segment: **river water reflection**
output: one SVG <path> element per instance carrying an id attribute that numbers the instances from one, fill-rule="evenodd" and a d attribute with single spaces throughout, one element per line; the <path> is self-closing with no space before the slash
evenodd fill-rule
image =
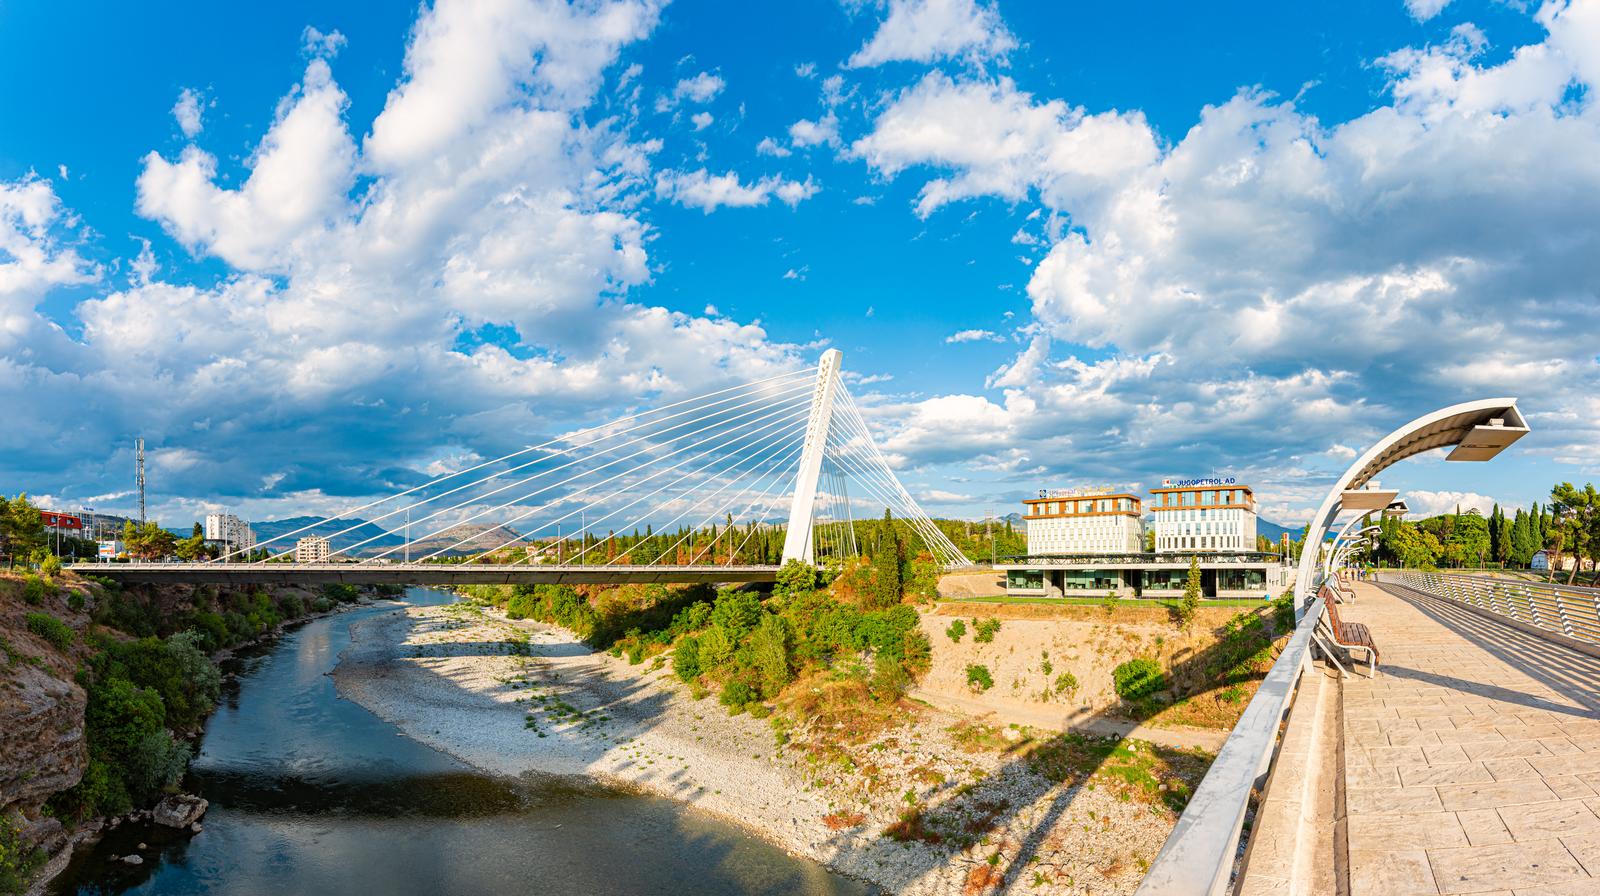
<path id="1" fill-rule="evenodd" d="M 54 893 L 220 893 L 271 896 L 306 893 L 440 894 L 575 893 L 620 894 L 867 893 L 870 888 L 785 853 L 728 824 L 663 799 L 561 783 L 511 781 L 486 775 L 399 734 L 392 725 L 338 695 L 328 674 L 349 642 L 351 623 L 396 606 L 386 602 L 309 622 L 257 653 L 236 660 L 220 706 L 207 725 L 188 786 L 212 802 L 198 836 L 127 823 L 78 856 L 53 886 Z M 410 589 L 406 602 L 434 604 L 450 599 L 437 591 Z M 145 864 L 131 867 L 116 858 L 140 852 Z"/>

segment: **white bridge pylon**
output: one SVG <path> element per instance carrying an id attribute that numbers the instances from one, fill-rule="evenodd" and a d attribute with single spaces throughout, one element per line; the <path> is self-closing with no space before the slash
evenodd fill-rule
<path id="1" fill-rule="evenodd" d="M 648 409 L 484 460 L 256 543 L 266 558 L 240 550 L 219 559 L 231 562 L 292 562 L 297 539 L 310 535 L 328 540 L 328 561 L 394 562 L 401 561 L 573 567 L 772 567 L 790 560 L 839 562 L 857 553 L 856 520 L 889 512 L 911 530 L 940 566 L 947 568 L 972 564 L 901 484 L 842 379 L 842 353 L 828 349 L 814 370 L 793 370 Z M 773 529 L 785 526 L 780 553 Z M 788 517 L 778 516 L 787 500 Z"/>

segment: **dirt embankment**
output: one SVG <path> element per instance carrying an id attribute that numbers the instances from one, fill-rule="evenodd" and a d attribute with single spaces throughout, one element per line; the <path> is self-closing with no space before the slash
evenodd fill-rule
<path id="1" fill-rule="evenodd" d="M 914 694 L 936 705 L 977 714 L 992 713 L 999 722 L 1127 735 L 1138 727 L 1138 736 L 1173 746 L 1217 749 L 1254 689 L 1254 684 L 1214 680 L 1215 664 L 1208 661 L 1218 647 L 1224 623 L 1245 610 L 1235 607 L 1203 607 L 1192 626 L 1179 626 L 1165 607 L 1118 607 L 1115 611 L 1089 606 L 944 602 L 922 616 L 922 627 L 933 646 L 932 667 Z M 1156 713 L 1151 706 L 1128 708 L 1114 691 L 1113 669 L 1139 656 L 1156 660 L 1170 676 L 1172 708 Z M 979 640 L 982 629 L 997 624 L 986 640 Z"/>

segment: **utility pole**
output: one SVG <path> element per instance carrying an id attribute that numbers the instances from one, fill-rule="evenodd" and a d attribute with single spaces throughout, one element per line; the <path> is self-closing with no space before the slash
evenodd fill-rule
<path id="1" fill-rule="evenodd" d="M 135 442 L 136 456 L 136 484 L 138 493 L 140 520 L 141 526 L 146 522 L 146 488 L 144 442 L 144 438 L 136 438 Z"/>

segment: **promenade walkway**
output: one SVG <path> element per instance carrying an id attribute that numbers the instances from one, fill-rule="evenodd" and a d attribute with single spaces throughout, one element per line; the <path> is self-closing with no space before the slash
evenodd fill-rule
<path id="1" fill-rule="evenodd" d="M 1381 676 L 1370 680 L 1356 673 L 1344 682 L 1344 764 L 1350 896 L 1408 896 L 1412 894 L 1600 894 L 1600 660 L 1513 628 L 1441 600 L 1408 592 L 1389 593 L 1371 584 L 1357 584 L 1357 603 L 1340 606 L 1342 617 L 1369 625 L 1382 652 Z"/>

